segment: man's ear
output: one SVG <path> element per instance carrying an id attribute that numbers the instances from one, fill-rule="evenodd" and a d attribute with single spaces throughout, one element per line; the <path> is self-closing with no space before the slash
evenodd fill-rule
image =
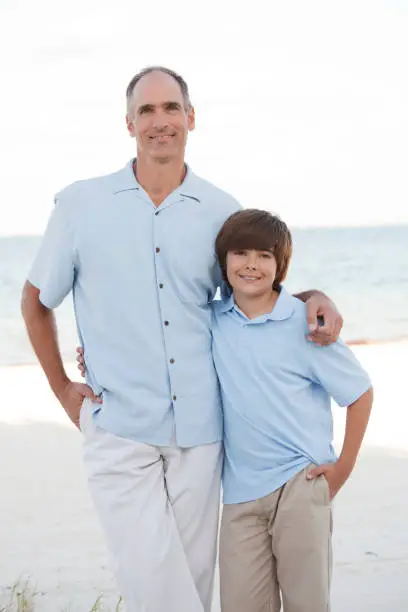
<path id="1" fill-rule="evenodd" d="M 195 128 L 195 110 L 191 105 L 188 111 L 188 127 L 189 131 L 193 131 Z"/>
<path id="2" fill-rule="evenodd" d="M 134 138 L 135 137 L 135 133 L 134 126 L 132 119 L 128 116 L 130 115 L 126 115 L 126 123 L 127 127 L 130 137 Z"/>

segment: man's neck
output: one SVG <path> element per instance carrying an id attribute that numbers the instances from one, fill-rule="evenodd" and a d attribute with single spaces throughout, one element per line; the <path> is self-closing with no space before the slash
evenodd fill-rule
<path id="1" fill-rule="evenodd" d="M 186 175 L 186 167 L 183 159 L 160 163 L 150 160 L 146 160 L 138 156 L 133 165 L 133 171 L 138 182 L 143 188 L 157 207 L 176 189 L 181 185 Z"/>
<path id="2" fill-rule="evenodd" d="M 278 292 L 273 290 L 269 293 L 258 296 L 249 296 L 235 292 L 234 293 L 234 300 L 239 309 L 250 319 L 256 318 L 264 314 L 270 313 L 273 309 L 279 296 Z"/>

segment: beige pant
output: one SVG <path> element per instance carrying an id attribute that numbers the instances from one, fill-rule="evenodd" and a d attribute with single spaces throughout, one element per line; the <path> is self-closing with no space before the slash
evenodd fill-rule
<path id="1" fill-rule="evenodd" d="M 222 612 L 279 612 L 281 608 L 281 598 L 285 612 L 330 612 L 329 597 L 331 570 L 331 543 L 332 521 L 329 488 L 324 476 L 311 480 L 306 479 L 307 470 L 303 470 L 282 487 L 263 498 L 254 501 L 224 506 L 222 519 L 220 541 L 220 562 L 221 606 Z"/>

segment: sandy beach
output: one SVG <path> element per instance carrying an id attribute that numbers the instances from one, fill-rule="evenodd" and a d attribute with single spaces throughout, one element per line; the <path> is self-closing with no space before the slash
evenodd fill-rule
<path id="1" fill-rule="evenodd" d="M 35 610 L 41 612 L 88 612 L 99 595 L 103 594 L 104 610 L 114 610 L 118 599 L 100 529 L 88 495 L 81 462 L 81 434 L 72 426 L 49 390 L 38 366 L 0 368 L 1 405 L 0 415 L 0 611 L 9 597 L 11 585 L 19 579 L 30 577 L 37 590 Z M 403 385 L 408 359 L 408 342 L 352 347 L 372 377 L 375 389 L 375 404 L 362 455 L 350 480 L 334 502 L 334 543 L 333 612 L 408 612 L 408 530 L 406 526 L 408 499 L 408 415 L 406 395 Z M 344 410 L 334 406 L 336 446 L 343 437 Z M 219 611 L 217 584 L 213 612 Z M 77 379 L 75 365 L 69 364 L 68 371 Z"/>

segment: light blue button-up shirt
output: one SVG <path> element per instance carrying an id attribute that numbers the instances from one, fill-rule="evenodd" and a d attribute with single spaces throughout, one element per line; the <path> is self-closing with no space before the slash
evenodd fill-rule
<path id="1" fill-rule="evenodd" d="M 222 418 L 218 384 L 211 353 L 211 303 L 221 280 L 214 249 L 215 238 L 222 224 L 240 206 L 232 197 L 194 174 L 188 169 L 184 182 L 157 208 L 136 180 L 130 162 L 124 169 L 114 174 L 73 184 L 59 193 L 37 257 L 29 275 L 29 281 L 40 290 L 40 300 L 48 308 L 56 308 L 72 289 L 79 337 L 84 348 L 88 382 L 95 392 L 103 396 L 103 407 L 95 406 L 94 418 L 99 426 L 116 435 L 155 445 L 166 445 L 174 441 L 183 448 L 222 440 Z"/>
<path id="2" fill-rule="evenodd" d="M 224 503 L 231 504 L 259 499 L 277 489 L 310 463 L 319 464 L 335 461 L 336 457 L 332 444 L 332 428 L 331 397 L 341 406 L 349 406 L 371 387 L 370 379 L 349 348 L 340 340 L 327 347 L 317 346 L 307 340 L 306 306 L 283 288 L 272 312 L 250 320 L 235 306 L 233 297 L 213 305 L 213 356 L 221 386 L 224 412 L 224 437 L 225 457 L 223 479 Z"/>

